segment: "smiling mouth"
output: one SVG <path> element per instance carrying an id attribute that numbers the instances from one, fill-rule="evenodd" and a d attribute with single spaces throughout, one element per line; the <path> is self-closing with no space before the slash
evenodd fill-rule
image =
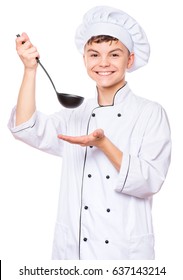
<path id="1" fill-rule="evenodd" d="M 113 71 L 108 71 L 102 72 L 104 71 L 95 72 L 98 74 L 98 75 L 103 76 L 108 76 L 114 73 Z"/>

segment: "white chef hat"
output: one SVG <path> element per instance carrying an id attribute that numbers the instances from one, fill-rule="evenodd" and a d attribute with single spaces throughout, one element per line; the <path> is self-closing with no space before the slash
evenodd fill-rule
<path id="1" fill-rule="evenodd" d="M 82 54 L 84 51 L 84 47 L 87 42 L 92 36 L 103 35 L 108 35 L 116 38 L 120 40 L 127 48 L 130 52 L 134 52 L 135 56 L 134 62 L 132 66 L 127 72 L 131 72 L 147 64 L 149 58 L 150 52 L 150 47 L 145 33 L 141 27 L 136 21 L 136 20 L 123 11 L 107 6 L 96 6 L 88 11 L 83 17 L 83 21 L 81 25 L 77 28 L 75 36 L 75 42 L 78 49 Z"/>

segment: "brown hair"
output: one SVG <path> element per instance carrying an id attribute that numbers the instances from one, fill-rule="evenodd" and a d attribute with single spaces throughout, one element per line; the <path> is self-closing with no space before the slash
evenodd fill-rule
<path id="1" fill-rule="evenodd" d="M 120 41 L 116 38 L 108 35 L 100 35 L 96 36 L 92 36 L 87 42 L 88 45 L 92 45 L 92 43 L 98 43 L 107 42 L 111 42 L 112 44 L 112 41 L 117 41 L 115 42 Z"/>
<path id="2" fill-rule="evenodd" d="M 114 37 L 107 35 L 96 35 L 98 36 L 93 36 L 88 40 L 86 44 L 91 45 L 93 44 L 91 43 L 99 43 L 106 42 L 110 42 L 111 45 L 113 41 L 117 42 L 120 40 L 118 39 L 115 37 Z M 130 53 L 130 52 L 127 48 L 128 52 L 129 55 Z"/>

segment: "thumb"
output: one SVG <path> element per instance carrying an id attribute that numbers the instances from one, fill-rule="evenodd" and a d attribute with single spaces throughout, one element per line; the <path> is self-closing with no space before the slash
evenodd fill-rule
<path id="1" fill-rule="evenodd" d="M 22 37 L 26 40 L 24 41 L 26 41 L 30 40 L 27 34 L 28 33 L 23 32 L 21 36 Z"/>
<path id="2" fill-rule="evenodd" d="M 18 47 L 19 46 L 20 46 L 27 41 L 29 41 L 29 37 L 28 37 L 27 33 L 23 32 L 20 36 L 18 33 L 16 41 Z"/>
<path id="3" fill-rule="evenodd" d="M 104 137 L 104 131 L 102 129 L 98 129 L 94 131 L 93 136 L 97 138 L 101 138 Z"/>

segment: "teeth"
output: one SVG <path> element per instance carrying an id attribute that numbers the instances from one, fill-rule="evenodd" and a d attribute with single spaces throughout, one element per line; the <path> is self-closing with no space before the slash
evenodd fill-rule
<path id="1" fill-rule="evenodd" d="M 113 72 L 98 72 L 99 75 L 106 76 L 111 74 Z"/>

